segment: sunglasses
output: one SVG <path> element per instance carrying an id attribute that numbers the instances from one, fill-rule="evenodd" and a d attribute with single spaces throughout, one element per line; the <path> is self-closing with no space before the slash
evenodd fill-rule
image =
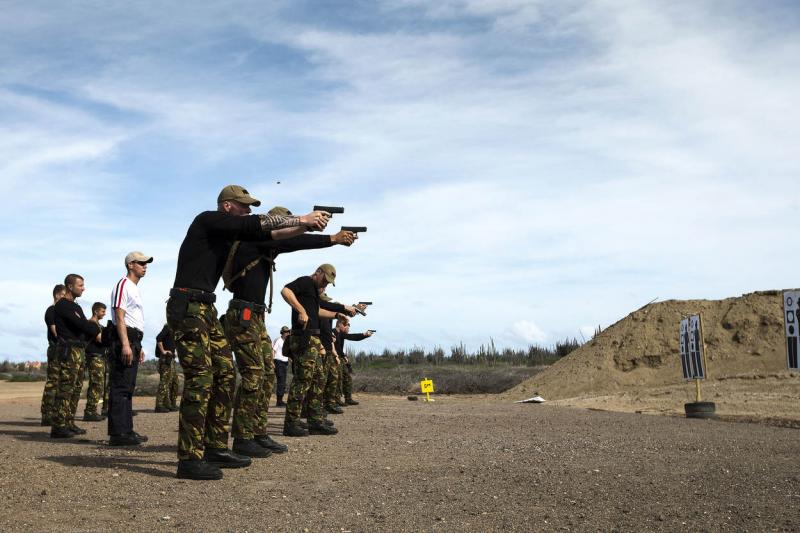
<path id="1" fill-rule="evenodd" d="M 146 261 L 135 261 L 133 262 L 141 266 L 145 266 L 149 263 Z"/>

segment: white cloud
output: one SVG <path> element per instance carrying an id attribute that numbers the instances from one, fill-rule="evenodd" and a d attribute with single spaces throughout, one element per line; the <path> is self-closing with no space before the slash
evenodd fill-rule
<path id="1" fill-rule="evenodd" d="M 524 342 L 532 344 L 539 344 L 545 342 L 548 337 L 533 321 L 525 320 L 518 320 L 512 326 L 513 332 Z"/>

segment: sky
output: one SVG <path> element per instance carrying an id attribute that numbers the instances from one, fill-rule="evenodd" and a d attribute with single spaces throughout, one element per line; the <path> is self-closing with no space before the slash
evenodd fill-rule
<path id="1" fill-rule="evenodd" d="M 138 249 L 156 258 L 139 286 L 145 303 L 145 352 L 152 358 L 154 337 L 165 321 L 165 302 L 174 278 L 178 248 L 194 215 L 215 208 L 217 193 L 228 183 L 242 184 L 268 208 L 277 204 L 303 214 L 316 204 L 345 206 L 329 225 L 368 225 L 356 245 L 288 254 L 278 258 L 277 288 L 329 261 L 337 267 L 337 284 L 328 293 L 340 302 L 374 301 L 366 316 L 354 319 L 352 330 L 376 329 L 376 336 L 353 347 L 368 350 L 482 344 L 516 348 L 588 336 L 654 299 L 724 298 L 758 290 L 797 287 L 800 150 L 800 5 L 791 1 L 636 1 L 442 0 L 153 2 L 0 0 L 0 183 L 5 194 L 0 219 L 0 360 L 45 360 L 46 341 L 43 317 L 53 286 L 73 271 L 85 276 L 87 291 L 79 301 L 88 314 L 93 301 L 107 302 L 129 251 Z M 267 325 L 272 335 L 289 320 L 290 310 L 276 292 L 276 303 Z M 218 308 L 224 313 L 230 295 L 218 286 Z"/>

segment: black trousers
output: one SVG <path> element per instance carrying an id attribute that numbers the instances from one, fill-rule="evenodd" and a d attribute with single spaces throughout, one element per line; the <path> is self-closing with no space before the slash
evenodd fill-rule
<path id="1" fill-rule="evenodd" d="M 132 399 L 136 383 L 141 347 L 140 343 L 131 343 L 131 349 L 133 353 L 133 359 L 130 366 L 125 365 L 121 359 L 121 347 L 120 343 L 115 343 L 113 354 L 110 359 L 110 382 L 108 420 L 108 434 L 112 436 L 121 436 L 133 432 Z"/>
<path id="2" fill-rule="evenodd" d="M 277 398 L 282 399 L 285 393 L 286 389 L 286 383 L 288 362 L 276 360 L 274 361 L 275 367 L 276 379 L 277 385 L 276 390 L 276 394 Z"/>

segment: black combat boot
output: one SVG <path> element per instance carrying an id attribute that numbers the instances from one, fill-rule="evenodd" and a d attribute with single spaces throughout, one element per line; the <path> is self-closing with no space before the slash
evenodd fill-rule
<path id="1" fill-rule="evenodd" d="M 279 443 L 275 441 L 268 435 L 257 435 L 254 437 L 254 441 L 261 446 L 269 450 L 273 453 L 284 453 L 288 451 L 288 447 L 286 445 Z"/>
<path id="2" fill-rule="evenodd" d="M 175 404 L 173 404 L 169 407 L 169 411 L 174 412 L 175 412 L 179 411 L 179 407 Z"/>
<path id="3" fill-rule="evenodd" d="M 69 428 L 65 426 L 60 427 L 52 426 L 50 436 L 52 438 L 72 438 L 75 434 Z"/>
<path id="4" fill-rule="evenodd" d="M 329 427 L 333 427 L 334 426 L 334 422 L 331 420 L 327 418 L 324 418 L 322 421 L 323 424 Z"/>
<path id="5" fill-rule="evenodd" d="M 349 397 L 345 399 L 345 404 L 348 405 L 354 406 L 355 405 L 359 405 L 359 402 L 355 400 L 351 397 Z"/>
<path id="6" fill-rule="evenodd" d="M 217 480 L 222 479 L 223 473 L 220 468 L 203 460 L 192 459 L 194 460 L 179 460 L 176 477 L 181 479 L 204 480 Z"/>
<path id="7" fill-rule="evenodd" d="M 286 405 L 287 404 L 283 401 L 283 397 L 278 395 L 276 403 L 276 407 L 285 407 Z"/>
<path id="8" fill-rule="evenodd" d="M 170 408 L 166 407 L 159 406 L 154 409 L 155 414 L 156 413 L 166 413 L 171 412 Z"/>
<path id="9" fill-rule="evenodd" d="M 79 427 L 72 422 L 68 427 L 70 431 L 77 435 L 82 435 L 87 433 L 88 432 L 84 429 Z"/>
<path id="10" fill-rule="evenodd" d="M 310 435 L 334 435 L 338 433 L 337 429 L 333 427 L 328 425 L 324 423 L 309 423 L 309 429 L 308 431 Z"/>
<path id="11" fill-rule="evenodd" d="M 272 451 L 263 447 L 253 439 L 234 438 L 233 443 L 232 450 L 238 454 L 248 457 L 255 458 L 265 458 L 271 456 Z"/>
<path id="12" fill-rule="evenodd" d="M 109 446 L 137 446 L 141 444 L 141 441 L 133 434 L 126 434 L 122 435 L 111 435 L 108 442 Z"/>
<path id="13" fill-rule="evenodd" d="M 215 465 L 221 468 L 240 468 L 250 466 L 252 462 L 250 458 L 236 453 L 226 448 L 206 448 L 204 454 L 204 460 L 213 465 Z"/>
<path id="14" fill-rule="evenodd" d="M 298 421 L 293 423 L 284 423 L 283 436 L 294 437 L 305 437 L 309 435 L 308 431 L 301 426 L 302 421 Z"/>
<path id="15" fill-rule="evenodd" d="M 335 414 L 343 414 L 344 412 L 345 411 L 338 406 L 334 404 L 335 405 L 328 405 L 324 408 L 328 413 Z"/>
<path id="16" fill-rule="evenodd" d="M 83 417 L 83 421 L 96 422 L 101 421 L 104 419 L 102 416 L 95 412 L 85 412 Z"/>
<path id="17" fill-rule="evenodd" d="M 146 436 L 138 433 L 134 431 L 133 431 L 129 434 L 131 435 L 138 439 L 139 441 L 143 443 L 148 441 L 150 439 Z"/>

